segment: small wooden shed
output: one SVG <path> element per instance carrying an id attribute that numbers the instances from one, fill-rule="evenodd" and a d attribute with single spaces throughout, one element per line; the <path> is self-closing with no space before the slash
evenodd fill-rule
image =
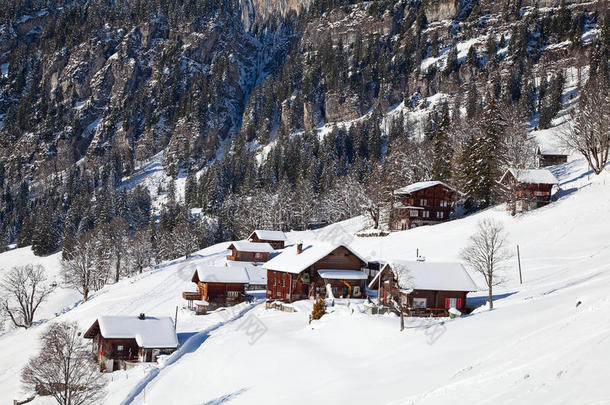
<path id="1" fill-rule="evenodd" d="M 391 300 L 399 296 L 403 304 L 403 311 L 410 316 L 448 316 L 449 309 L 454 308 L 463 312 L 466 305 L 466 297 L 468 293 L 479 289 L 461 263 L 394 260 L 385 264 L 369 285 L 369 289 L 377 289 L 380 303 L 389 305 Z"/>
<path id="2" fill-rule="evenodd" d="M 536 156 L 539 168 L 561 164 L 566 163 L 568 156 L 564 151 L 557 148 L 546 146 L 539 146 L 536 152 Z"/>
<path id="3" fill-rule="evenodd" d="M 265 262 L 269 260 L 269 254 L 275 250 L 269 243 L 257 243 L 246 241 L 237 241 L 232 243 L 226 248 L 231 251 L 231 254 L 226 256 L 227 260 L 234 261 L 259 262 Z"/>
<path id="4" fill-rule="evenodd" d="M 499 182 L 504 188 L 508 204 L 507 208 L 513 208 L 517 211 L 525 211 L 541 207 L 550 203 L 553 189 L 559 182 L 552 172 L 547 169 L 522 169 L 510 168 L 504 174 Z"/>
<path id="5" fill-rule="evenodd" d="M 170 354 L 178 348 L 178 341 L 173 320 L 169 317 L 152 317 L 141 314 L 137 316 L 99 316 L 85 333 L 84 337 L 93 341 L 92 348 L 92 354 L 94 358 L 100 365 L 100 370 L 108 372 L 126 368 L 128 363 L 156 361 L 157 357 L 162 354 Z"/>

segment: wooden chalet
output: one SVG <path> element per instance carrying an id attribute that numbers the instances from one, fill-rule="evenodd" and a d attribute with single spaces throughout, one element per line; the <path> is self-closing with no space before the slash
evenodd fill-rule
<path id="1" fill-rule="evenodd" d="M 555 148 L 544 146 L 539 146 L 536 152 L 536 156 L 539 169 L 540 168 L 566 163 L 568 157 L 567 153 Z"/>
<path id="2" fill-rule="evenodd" d="M 558 179 L 547 169 L 515 169 L 511 168 L 506 171 L 499 182 L 503 186 L 508 204 L 507 209 L 513 209 L 516 211 L 524 211 L 541 207 L 550 203 L 551 199 L 553 186 L 558 185 Z"/>
<path id="3" fill-rule="evenodd" d="M 203 266 L 196 269 L 192 277 L 192 282 L 196 283 L 197 287 L 197 291 L 193 292 L 183 292 L 183 298 L 189 302 L 189 307 L 196 309 L 199 312 L 204 312 L 208 309 L 234 305 L 244 301 L 245 297 L 245 289 L 247 285 L 253 285 L 255 286 L 266 285 L 266 270 L 256 266 L 248 265 L 241 266 L 237 265 L 231 266 Z"/>
<path id="4" fill-rule="evenodd" d="M 365 293 L 367 274 L 361 270 L 368 264 L 359 254 L 346 245 L 323 242 L 313 242 L 311 243 L 301 243 L 287 248 L 280 254 L 262 266 L 267 270 L 267 299 L 291 302 L 301 299 L 320 297 L 326 297 L 331 293 L 335 298 L 363 297 Z M 330 285 L 330 291 L 327 291 L 327 285 Z"/>
<path id="5" fill-rule="evenodd" d="M 268 243 L 256 243 L 248 241 L 237 241 L 230 244 L 227 249 L 231 251 L 231 254 L 226 256 L 227 260 L 234 261 L 259 262 L 265 262 L 269 260 L 269 254 L 275 249 Z"/>
<path id="6" fill-rule="evenodd" d="M 279 231 L 263 230 L 256 230 L 249 236 L 248 241 L 255 243 L 268 243 L 275 249 L 283 249 L 285 246 L 286 236 L 283 232 Z"/>
<path id="7" fill-rule="evenodd" d="M 476 291 L 478 288 L 464 267 L 459 263 L 447 263 L 419 261 L 406 261 L 399 260 L 385 264 L 375 278 L 369 283 L 369 288 L 378 290 L 379 303 L 387 305 L 391 305 L 391 300 L 402 302 L 403 312 L 410 316 L 448 316 L 449 309 L 454 308 L 463 312 L 466 306 L 467 292 Z"/>
<path id="8" fill-rule="evenodd" d="M 170 354 L 178 348 L 178 341 L 173 320 L 169 317 L 152 317 L 141 314 L 137 316 L 99 316 L 83 336 L 93 341 L 92 348 L 93 358 L 100 364 L 100 371 L 111 372 L 115 370 L 127 368 L 130 363 L 156 361 L 159 354 Z"/>
<path id="9" fill-rule="evenodd" d="M 450 186 L 440 181 L 426 181 L 412 184 L 394 191 L 394 202 L 390 216 L 390 229 L 395 231 L 410 229 L 417 226 L 438 224 L 449 220 L 454 211 L 455 201 L 462 193 Z"/>

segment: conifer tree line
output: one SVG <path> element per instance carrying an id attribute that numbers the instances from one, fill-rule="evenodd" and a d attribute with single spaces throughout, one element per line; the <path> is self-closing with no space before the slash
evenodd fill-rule
<path id="1" fill-rule="evenodd" d="M 305 13 L 272 18 L 253 27 L 252 35 L 266 43 L 280 30 L 287 38 L 286 48 L 247 94 L 240 128 L 226 141 L 224 156 L 209 163 L 216 150 L 207 149 L 203 137 L 192 139 L 184 132 L 175 131 L 164 150 L 163 170 L 172 178 L 186 176 L 184 198 L 179 198 L 174 180 L 162 188 L 163 203 L 156 209 L 146 187 L 121 188 L 121 178 L 133 173 L 137 160 L 145 158 L 149 146 L 131 142 L 126 153 L 110 147 L 97 158 L 47 177 L 17 181 L 0 167 L 0 245 L 32 246 L 35 253 L 42 256 L 62 249 L 66 275 L 85 296 L 106 284 L 165 260 L 182 256 L 211 243 L 246 237 L 254 228 L 289 230 L 334 222 L 364 214 L 377 229 L 388 221 L 392 190 L 413 182 L 433 179 L 449 182 L 468 195 L 467 208 L 473 210 L 493 204 L 503 198 L 496 182 L 507 167 L 527 167 L 533 164 L 534 145 L 527 135 L 527 127 L 549 128 L 568 100 L 563 97 L 567 71 L 544 59 L 546 45 L 570 40 L 570 51 L 580 58 L 582 71 L 600 80 L 610 73 L 610 17 L 603 6 L 574 12 L 563 3 L 555 12 L 542 15 L 537 8 L 523 16 L 515 6 L 506 7 L 501 16 L 511 27 L 510 36 L 496 35 L 490 28 L 484 47 L 471 47 L 465 59 L 459 58 L 456 43 L 427 24 L 424 5 L 379 0 L 367 3 L 366 14 L 374 21 L 391 18 L 390 35 L 373 35 L 358 31 L 348 44 L 321 29 L 321 37 L 310 37 L 306 28 L 323 20 L 331 12 L 346 16 L 359 2 L 336 0 L 316 0 Z M 226 1 L 118 2 L 116 7 L 102 7 L 103 2 L 92 2 L 70 18 L 83 17 L 87 22 L 81 34 L 67 32 L 49 36 L 46 47 L 70 40 L 78 42 L 102 26 L 102 21 L 136 23 L 160 14 L 172 19 L 201 17 L 218 10 L 232 11 L 236 4 Z M 230 80 L 231 59 L 219 57 L 209 75 L 193 75 L 185 82 L 176 69 L 162 94 L 154 95 L 155 102 L 168 106 L 172 122 L 215 121 L 226 93 L 219 83 Z M 31 62 L 32 49 L 24 45 L 11 56 L 7 83 L 18 107 L 6 113 L 3 129 L 28 130 L 27 102 L 40 93 L 31 83 L 38 68 Z M 131 101 L 140 108 L 114 111 L 124 131 L 155 126 L 145 90 L 135 86 Z M 324 122 L 333 105 L 351 109 L 359 119 L 336 125 L 322 136 L 315 127 Z M 465 10 L 463 36 L 476 36 L 482 11 L 476 2 L 471 10 Z M 430 96 L 440 93 L 446 95 L 424 119 L 414 120 Z M 32 3 L 19 1 L 2 16 L 7 21 L 21 16 Z M 158 56 L 172 66 L 181 63 L 179 45 Z M 586 47 L 581 33 L 591 25 L 600 28 L 600 35 Z M 446 64 L 422 70 L 423 60 L 447 54 Z M 53 124 L 62 103 L 43 109 Z M 393 105 L 404 105 L 403 113 L 388 113 Z M 194 207 L 201 210 L 202 216 L 192 215 Z M 4 137 L 7 146 L 15 139 Z M 68 20 L 62 26 L 76 26 Z"/>

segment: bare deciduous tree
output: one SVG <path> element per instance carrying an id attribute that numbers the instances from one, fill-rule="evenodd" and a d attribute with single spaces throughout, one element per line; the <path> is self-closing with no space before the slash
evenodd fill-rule
<path id="1" fill-rule="evenodd" d="M 40 395 L 50 395 L 61 405 L 76 405 L 95 404 L 100 402 L 104 395 L 105 380 L 92 359 L 90 351 L 80 335 L 77 323 L 60 322 L 52 324 L 41 337 L 42 347 L 38 355 L 30 359 L 22 372 L 22 382 L 26 389 L 35 392 Z"/>
<path id="2" fill-rule="evenodd" d="M 461 257 L 473 270 L 482 275 L 488 288 L 488 294 L 490 309 L 493 309 L 493 287 L 504 283 L 505 279 L 501 275 L 506 261 L 512 256 L 506 247 L 506 236 L 503 225 L 491 219 L 484 219 L 478 222 L 476 233 L 470 237 L 470 243 L 461 251 Z"/>
<path id="3" fill-rule="evenodd" d="M 610 127 L 608 123 L 610 119 L 610 85 L 609 80 L 598 75 L 591 77 L 581 92 L 578 110 L 572 110 L 570 122 L 560 136 L 567 147 L 582 154 L 595 174 L 600 174 L 608 161 L 610 150 Z"/>
<path id="4" fill-rule="evenodd" d="M 143 269 L 151 265 L 153 254 L 153 249 L 151 241 L 151 233 L 148 229 L 144 229 L 137 232 L 131 242 L 129 249 L 129 257 L 130 263 L 134 268 L 134 272 L 142 273 Z"/>
<path id="5" fill-rule="evenodd" d="M 48 284 L 43 265 L 31 265 L 13 267 L 3 278 L 0 282 L 0 286 L 3 298 L 1 302 L 2 309 L 8 316 L 16 327 L 29 328 L 33 323 L 35 313 L 38 308 L 47 298 L 49 294 L 53 291 L 53 287 Z"/>
<path id="6" fill-rule="evenodd" d="M 96 241 L 92 233 L 88 232 L 82 236 L 75 242 L 74 247 L 66 259 L 61 262 L 63 276 L 66 283 L 73 288 L 80 292 L 83 296 L 84 301 L 87 301 L 90 292 L 96 288 L 97 282 L 96 262 L 97 256 Z"/>

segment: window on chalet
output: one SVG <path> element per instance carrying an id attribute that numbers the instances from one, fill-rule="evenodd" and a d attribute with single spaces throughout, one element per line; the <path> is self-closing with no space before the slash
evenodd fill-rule
<path id="1" fill-rule="evenodd" d="M 410 217 L 417 217 L 418 215 L 418 211 L 416 210 L 410 210 L 409 213 Z"/>
<path id="2" fill-rule="evenodd" d="M 444 212 L 440 211 L 436 213 L 437 220 L 438 219 L 443 219 L 444 216 Z"/>
<path id="3" fill-rule="evenodd" d="M 422 213 L 422 217 L 425 218 L 429 218 L 430 214 L 430 212 L 426 210 L 427 211 L 423 211 Z"/>
<path id="4" fill-rule="evenodd" d="M 277 291 L 276 295 L 279 297 L 281 297 L 281 291 Z"/>
<path id="5" fill-rule="evenodd" d="M 240 252 L 238 251 L 236 251 L 235 257 L 239 258 L 240 256 Z"/>
<path id="6" fill-rule="evenodd" d="M 238 297 L 239 294 L 238 291 L 228 291 L 227 296 L 230 297 Z"/>
<path id="7" fill-rule="evenodd" d="M 547 192 L 541 191 L 535 191 L 535 196 L 546 196 L 547 194 Z"/>
<path id="8" fill-rule="evenodd" d="M 263 253 L 259 252 L 256 252 L 255 255 L 255 259 L 262 259 L 263 257 Z"/>
<path id="9" fill-rule="evenodd" d="M 448 201 L 444 200 L 441 200 L 440 202 L 440 206 L 443 207 L 448 207 Z"/>
<path id="10" fill-rule="evenodd" d="M 273 281 L 273 286 L 276 286 L 277 284 L 277 279 L 274 278 Z"/>
<path id="11" fill-rule="evenodd" d="M 458 305 L 457 300 L 458 302 L 457 298 L 449 298 L 445 300 L 449 302 L 447 304 L 446 302 L 446 307 L 449 308 L 457 308 Z"/>
<path id="12" fill-rule="evenodd" d="M 285 281 L 286 280 L 282 279 L 282 287 L 285 287 Z"/>
<path id="13" fill-rule="evenodd" d="M 418 308 L 423 309 L 427 308 L 427 299 L 425 298 L 413 298 L 413 308 Z"/>
<path id="14" fill-rule="evenodd" d="M 425 206 L 427 205 L 427 199 L 420 199 L 420 205 Z"/>
<path id="15" fill-rule="evenodd" d="M 353 292 L 352 292 L 354 296 L 358 296 L 360 293 L 360 286 L 354 286 L 353 288 Z"/>
<path id="16" fill-rule="evenodd" d="M 122 345 L 117 345 L 117 351 L 122 351 L 124 350 L 124 346 Z"/>

